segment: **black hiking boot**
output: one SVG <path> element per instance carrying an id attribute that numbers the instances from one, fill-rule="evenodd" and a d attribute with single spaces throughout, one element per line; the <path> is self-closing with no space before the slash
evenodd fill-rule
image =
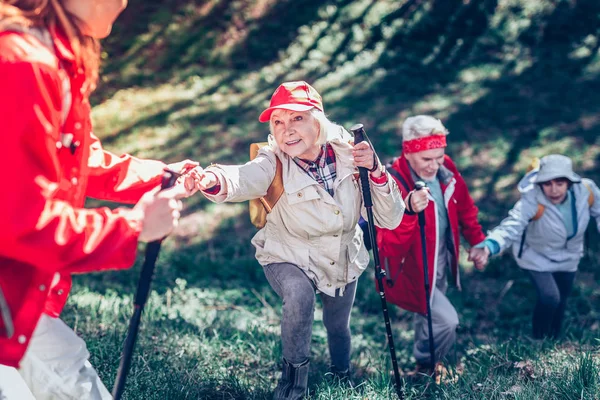
<path id="1" fill-rule="evenodd" d="M 350 368 L 343 370 L 338 370 L 335 366 L 331 366 L 326 376 L 329 381 L 333 383 L 337 383 L 341 385 L 345 385 L 354 390 L 355 385 L 352 379 L 351 372 Z"/>
<path id="2" fill-rule="evenodd" d="M 294 364 L 290 363 L 284 358 L 283 360 L 282 375 L 274 392 L 273 400 L 302 400 L 307 394 L 307 388 L 309 367 L 310 363 L 308 359 L 300 364 Z"/>

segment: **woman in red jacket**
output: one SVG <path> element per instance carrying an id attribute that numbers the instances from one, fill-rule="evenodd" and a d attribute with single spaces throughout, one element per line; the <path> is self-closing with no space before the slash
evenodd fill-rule
<path id="1" fill-rule="evenodd" d="M 178 198 L 186 194 L 180 186 L 157 194 L 157 189 L 165 164 L 158 161 L 143 161 L 127 155 L 119 157 L 103 150 L 91 127 L 89 96 L 97 81 L 99 57 L 98 39 L 109 35 L 113 22 L 125 6 L 125 0 L 0 0 L 0 158 L 4 171 L 0 201 L 0 363 L 0 394 L 11 399 L 4 378 L 16 368 L 38 400 L 47 398 L 108 399 L 110 395 L 87 360 L 89 355 L 84 342 L 58 318 L 67 298 L 71 285 L 71 273 L 128 268 L 134 263 L 138 241 L 154 241 L 167 235 L 177 223 L 181 206 Z M 84 201 L 87 196 L 126 203 L 137 203 L 133 209 L 83 209 Z M 198 164 L 184 161 L 169 167 L 181 171 Z"/>
<path id="2" fill-rule="evenodd" d="M 478 210 L 469 193 L 465 182 L 451 159 L 445 153 L 447 130 L 439 120 L 429 116 L 409 117 L 403 124 L 403 153 L 391 166 L 397 173 L 399 187 L 407 193 L 414 188 L 416 181 L 424 181 L 427 185 L 426 190 L 417 191 L 406 198 L 407 210 L 399 227 L 393 230 L 378 229 L 378 239 L 381 261 L 388 271 L 385 287 L 386 298 L 391 302 L 405 309 L 416 313 L 415 324 L 415 340 L 413 352 L 419 370 L 431 370 L 428 327 L 426 315 L 427 309 L 423 268 L 422 245 L 417 215 L 422 210 L 425 214 L 425 235 L 430 288 L 430 302 L 436 360 L 443 360 L 456 339 L 455 331 L 458 324 L 458 315 L 446 296 L 447 282 L 450 271 L 452 280 L 460 290 L 458 262 L 459 246 L 459 230 L 472 247 L 486 238 L 477 219 Z M 476 268 L 482 268 L 484 264 L 476 264 Z"/>

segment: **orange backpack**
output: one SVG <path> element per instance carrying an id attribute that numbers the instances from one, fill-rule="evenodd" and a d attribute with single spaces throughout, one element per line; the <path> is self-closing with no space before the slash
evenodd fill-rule
<path id="1" fill-rule="evenodd" d="M 261 229 L 265 226 L 267 216 L 272 210 L 283 193 L 284 192 L 282 172 L 282 163 L 276 155 L 276 171 L 275 176 L 269 187 L 265 196 L 255 199 L 249 200 L 249 209 L 250 219 L 252 223 L 256 228 Z M 255 159 L 260 149 L 269 145 L 267 142 L 260 142 L 250 144 L 250 160 Z"/>

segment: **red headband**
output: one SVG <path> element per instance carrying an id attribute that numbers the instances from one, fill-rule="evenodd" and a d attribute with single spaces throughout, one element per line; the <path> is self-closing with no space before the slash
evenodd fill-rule
<path id="1" fill-rule="evenodd" d="M 443 148 L 447 146 L 446 141 L 446 135 L 432 135 L 425 137 L 411 140 L 403 142 L 403 151 L 406 153 L 414 153 L 432 149 Z"/>

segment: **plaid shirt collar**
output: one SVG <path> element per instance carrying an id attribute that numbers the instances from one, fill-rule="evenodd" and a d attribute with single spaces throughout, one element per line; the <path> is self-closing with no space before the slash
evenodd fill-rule
<path id="1" fill-rule="evenodd" d="M 315 161 L 306 160 L 296 157 L 294 158 L 294 162 L 316 181 L 333 196 L 333 184 L 336 178 L 336 162 L 335 153 L 332 146 L 328 143 L 321 146 L 320 152 Z"/>

